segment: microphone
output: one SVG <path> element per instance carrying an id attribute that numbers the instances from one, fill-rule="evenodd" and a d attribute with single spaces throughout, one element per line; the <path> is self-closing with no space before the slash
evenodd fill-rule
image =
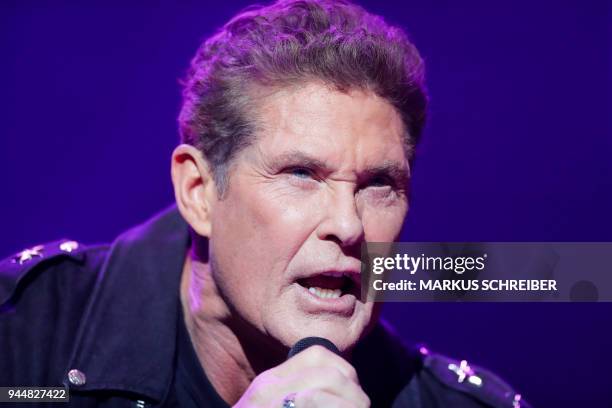
<path id="1" fill-rule="evenodd" d="M 322 346 L 340 356 L 341 356 L 340 352 L 336 345 L 329 340 L 324 338 L 318 337 L 307 337 L 301 339 L 295 343 L 288 353 L 288 359 L 292 357 L 311 346 L 318 345 Z"/>

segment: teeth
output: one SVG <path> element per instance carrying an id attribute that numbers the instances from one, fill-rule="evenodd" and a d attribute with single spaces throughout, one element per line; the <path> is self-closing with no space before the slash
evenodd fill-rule
<path id="1" fill-rule="evenodd" d="M 331 290 L 333 289 L 327 289 L 316 287 L 309 287 L 309 292 L 321 298 L 339 298 L 341 295 L 341 290 L 339 289 Z"/>
<path id="2" fill-rule="evenodd" d="M 326 272 L 322 273 L 322 276 L 339 277 L 343 277 L 344 275 L 344 273 L 342 272 Z"/>

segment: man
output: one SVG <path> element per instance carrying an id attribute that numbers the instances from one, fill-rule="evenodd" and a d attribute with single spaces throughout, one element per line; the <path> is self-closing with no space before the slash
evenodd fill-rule
<path id="1" fill-rule="evenodd" d="M 313 1 L 283 1 L 242 12 L 202 45 L 194 58 L 183 90 L 184 102 L 179 121 L 183 143 L 175 149 L 170 163 L 177 206 L 119 237 L 111 246 L 86 247 L 70 240 L 33 247 L 2 263 L 2 347 L 10 352 L 0 364 L 2 386 L 68 386 L 72 403 L 78 406 L 345 407 L 520 407 L 522 399 L 490 372 L 421 351 L 404 348 L 390 330 L 377 321 L 377 305 L 360 299 L 360 245 L 366 241 L 383 242 L 396 240 L 408 209 L 408 184 L 413 151 L 424 124 L 426 105 L 422 59 L 403 33 L 349 2 Z M 287 360 L 287 352 L 299 339 L 312 336 L 326 338 L 338 348 L 338 354 L 320 346 L 310 347 Z"/>

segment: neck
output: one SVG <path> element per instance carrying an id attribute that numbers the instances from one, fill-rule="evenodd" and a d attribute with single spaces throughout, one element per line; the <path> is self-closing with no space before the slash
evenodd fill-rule
<path id="1" fill-rule="evenodd" d="M 231 405 L 238 401 L 257 374 L 282 362 L 286 352 L 270 344 L 255 344 L 255 339 L 262 336 L 258 333 L 247 333 L 254 330 L 235 317 L 219 292 L 211 272 L 210 263 L 201 261 L 191 252 L 186 258 L 182 276 L 180 294 L 185 323 L 199 360 L 209 380 L 219 395 Z M 262 349 L 272 351 L 269 353 L 262 352 Z"/>

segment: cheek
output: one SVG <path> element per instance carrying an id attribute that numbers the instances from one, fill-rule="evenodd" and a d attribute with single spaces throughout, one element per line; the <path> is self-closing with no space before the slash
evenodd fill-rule
<path id="1" fill-rule="evenodd" d="M 248 200 L 250 211 L 245 217 L 254 219 L 260 227 L 262 234 L 257 235 L 269 249 L 276 250 L 283 254 L 295 253 L 312 232 L 320 218 L 320 207 L 321 197 L 318 191 L 301 191 L 288 183 L 279 180 L 269 183 L 261 183 L 254 186 L 255 192 L 248 197 L 243 197 L 242 200 Z"/>
<path id="2" fill-rule="evenodd" d="M 236 183 L 235 188 L 224 201 L 219 202 L 218 221 L 219 228 L 223 230 L 230 230 L 231 234 L 254 243 L 264 245 L 268 247 L 278 241 L 282 241 L 296 236 L 295 234 L 304 223 L 308 216 L 301 205 L 301 201 L 293 197 L 280 194 L 272 186 L 264 184 L 255 184 L 249 185 Z"/>
<path id="3" fill-rule="evenodd" d="M 398 238 L 408 207 L 407 202 L 402 202 L 390 207 L 382 208 L 368 207 L 364 208 L 362 215 L 365 236 L 365 240 L 369 242 L 391 242 Z"/>
<path id="4" fill-rule="evenodd" d="M 214 214 L 212 240 L 213 245 L 218 263 L 226 275 L 231 275 L 235 278 L 266 275 L 265 282 L 272 282 L 283 278 L 287 265 L 310 234 L 313 217 L 311 205 L 292 196 L 281 195 L 269 185 L 240 183 L 237 180 L 224 200 L 217 203 L 217 208 Z"/>

